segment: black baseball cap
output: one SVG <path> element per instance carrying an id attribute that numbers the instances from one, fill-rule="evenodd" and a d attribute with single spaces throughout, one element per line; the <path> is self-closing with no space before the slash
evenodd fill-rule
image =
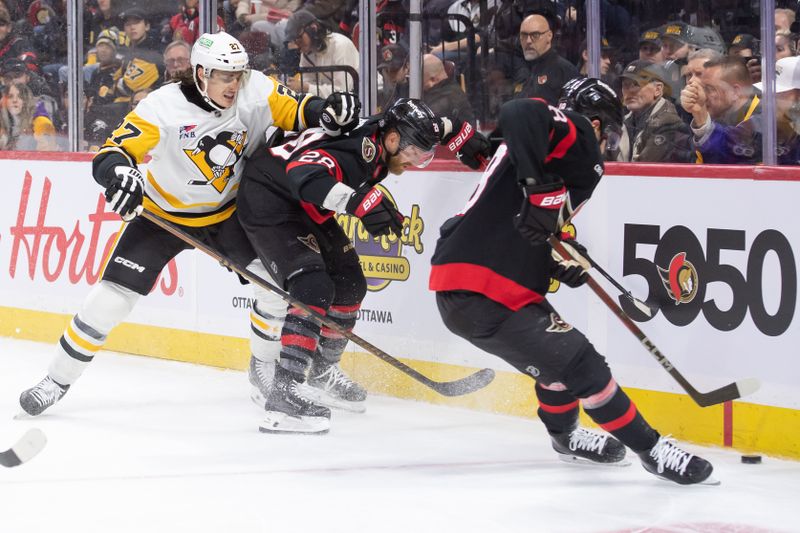
<path id="1" fill-rule="evenodd" d="M 317 17 L 308 10 L 301 9 L 292 14 L 287 21 L 285 29 L 285 40 L 291 42 L 297 40 L 302 34 L 306 27 L 313 23 L 318 21 Z"/>
<path id="2" fill-rule="evenodd" d="M 130 19 L 141 20 L 147 21 L 147 16 L 144 10 L 140 8 L 135 7 L 125 10 L 121 15 L 123 22 Z"/>
<path id="3" fill-rule="evenodd" d="M 738 51 L 738 50 L 749 49 L 757 56 L 759 52 L 759 40 L 754 36 L 750 34 L 737 34 L 733 39 L 728 49 L 729 54 Z"/>
<path id="4" fill-rule="evenodd" d="M 615 49 L 610 45 L 608 41 L 605 37 L 601 37 L 601 52 L 611 52 Z M 587 39 L 584 39 L 581 44 L 580 51 L 588 50 L 587 43 Z"/>
<path id="5" fill-rule="evenodd" d="M 23 60 L 16 58 L 9 58 L 2 63 L 2 75 L 18 74 L 26 72 L 30 72 L 26 64 Z"/>
<path id="6" fill-rule="evenodd" d="M 643 44 L 652 44 L 658 47 L 662 46 L 661 45 L 661 28 L 654 28 L 644 31 L 640 36 L 638 45 L 640 46 Z"/>
<path id="7" fill-rule="evenodd" d="M 627 65 L 619 77 L 631 79 L 642 85 L 653 81 L 657 81 L 666 84 L 667 77 L 662 67 L 659 65 L 647 60 L 635 60 Z"/>

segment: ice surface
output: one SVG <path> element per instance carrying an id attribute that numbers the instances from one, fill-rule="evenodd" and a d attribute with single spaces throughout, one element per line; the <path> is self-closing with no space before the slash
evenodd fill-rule
<path id="1" fill-rule="evenodd" d="M 539 421 L 480 413 L 382 397 L 370 397 L 366 415 L 334 412 L 331 433 L 325 436 L 260 435 L 258 410 L 248 399 L 248 384 L 244 373 L 102 352 L 59 404 L 37 419 L 15 420 L 18 392 L 42 379 L 53 351 L 50 345 L 0 338 L 0 448 L 6 449 L 29 427 L 39 427 L 48 435 L 48 445 L 38 457 L 16 469 L 0 469 L 0 533 L 65 532 L 215 532 L 407 532 L 544 532 L 695 531 L 728 532 L 797 531 L 800 463 L 766 458 L 762 465 L 742 465 L 737 452 L 688 446 L 713 461 L 721 486 L 680 487 L 654 478 L 635 463 L 626 469 L 568 465 L 557 460 Z"/>

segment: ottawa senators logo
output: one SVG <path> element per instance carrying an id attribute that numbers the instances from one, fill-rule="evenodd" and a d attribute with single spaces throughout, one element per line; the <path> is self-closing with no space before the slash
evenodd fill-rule
<path id="1" fill-rule="evenodd" d="M 362 141 L 362 157 L 367 163 L 371 163 L 375 157 L 377 149 L 374 143 L 368 137 L 364 137 Z"/>
<path id="2" fill-rule="evenodd" d="M 550 320 L 550 324 L 545 331 L 549 333 L 565 333 L 571 331 L 573 328 L 573 326 L 566 322 L 557 314 L 551 312 L 549 316 Z"/>
<path id="3" fill-rule="evenodd" d="M 680 252 L 671 259 L 668 269 L 657 266 L 660 277 L 668 295 L 675 301 L 675 305 L 682 303 L 690 303 L 695 297 L 698 290 L 698 276 L 697 271 L 693 264 L 686 260 L 686 252 Z"/>
<path id="4" fill-rule="evenodd" d="M 247 138 L 247 130 L 236 132 L 223 131 L 213 138 L 208 135 L 201 137 L 194 148 L 183 149 L 184 153 L 188 156 L 204 176 L 206 180 L 191 180 L 188 185 L 211 185 L 221 194 L 226 188 L 234 167 L 241 157 Z"/>

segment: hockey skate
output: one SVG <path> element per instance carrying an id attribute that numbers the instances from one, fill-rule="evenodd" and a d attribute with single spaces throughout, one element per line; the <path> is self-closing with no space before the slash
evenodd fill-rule
<path id="1" fill-rule="evenodd" d="M 69 385 L 62 385 L 56 382 L 48 375 L 36 385 L 22 392 L 19 399 L 20 405 L 24 412 L 30 416 L 38 416 L 61 399 L 69 389 Z"/>
<path id="2" fill-rule="evenodd" d="M 626 448 L 622 443 L 610 435 L 589 430 L 582 427 L 578 427 L 571 432 L 562 434 L 551 434 L 552 447 L 559 455 L 559 459 L 565 462 L 572 463 L 591 464 L 607 466 L 630 466 L 630 461 L 625 460 Z"/>
<path id="3" fill-rule="evenodd" d="M 341 369 L 338 364 L 332 364 L 317 356 L 313 361 L 309 373 L 309 377 L 304 389 L 305 394 L 318 404 L 333 408 L 359 413 L 365 412 L 366 406 L 367 391 L 360 385 L 349 378 Z"/>
<path id="4" fill-rule="evenodd" d="M 652 449 L 639 453 L 643 467 L 649 472 L 660 478 L 684 485 L 699 484 L 718 485 L 719 481 L 711 477 L 713 467 L 710 462 L 683 450 L 677 447 L 673 438 L 662 436 Z"/>
<path id="5" fill-rule="evenodd" d="M 251 355 L 250 363 L 248 371 L 248 378 L 251 385 L 252 384 L 250 397 L 260 408 L 264 407 L 265 403 L 273 384 L 276 362 L 264 362 Z"/>
<path id="6" fill-rule="evenodd" d="M 273 383 L 268 393 L 265 405 L 265 417 L 260 426 L 260 431 L 267 433 L 294 433 L 317 434 L 328 433 L 330 426 L 330 408 L 314 404 L 304 393 L 305 389 L 300 382 L 294 379 L 293 374 L 276 363 Z"/>

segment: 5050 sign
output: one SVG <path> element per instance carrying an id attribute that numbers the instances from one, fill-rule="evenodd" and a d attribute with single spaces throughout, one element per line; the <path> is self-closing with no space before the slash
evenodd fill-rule
<path id="1" fill-rule="evenodd" d="M 710 228 L 707 232 L 705 251 L 692 231 L 683 226 L 673 226 L 661 235 L 659 225 L 626 224 L 624 232 L 623 261 L 623 276 L 640 275 L 646 279 L 649 287 L 648 300 L 659 303 L 661 312 L 668 321 L 677 326 L 684 326 L 692 322 L 701 312 L 710 325 L 721 331 L 732 331 L 743 322 L 748 310 L 756 327 L 765 335 L 776 336 L 787 330 L 793 319 L 797 296 L 797 273 L 794 255 L 788 240 L 781 232 L 771 229 L 758 233 L 747 250 L 745 231 L 739 230 Z M 777 308 L 768 310 L 764 300 L 765 259 L 771 251 L 778 260 L 778 270 L 765 273 L 779 278 L 780 294 Z M 729 286 L 732 296 L 731 304 L 722 310 L 714 299 L 705 300 L 706 287 L 715 281 Z M 720 256 L 724 250 L 740 253 L 746 257 L 745 273 L 732 265 L 723 263 Z M 627 299 L 619 297 L 620 305 L 633 319 L 642 322 L 650 319 L 634 307 Z M 636 256 L 637 245 L 657 245 L 654 261 Z"/>

